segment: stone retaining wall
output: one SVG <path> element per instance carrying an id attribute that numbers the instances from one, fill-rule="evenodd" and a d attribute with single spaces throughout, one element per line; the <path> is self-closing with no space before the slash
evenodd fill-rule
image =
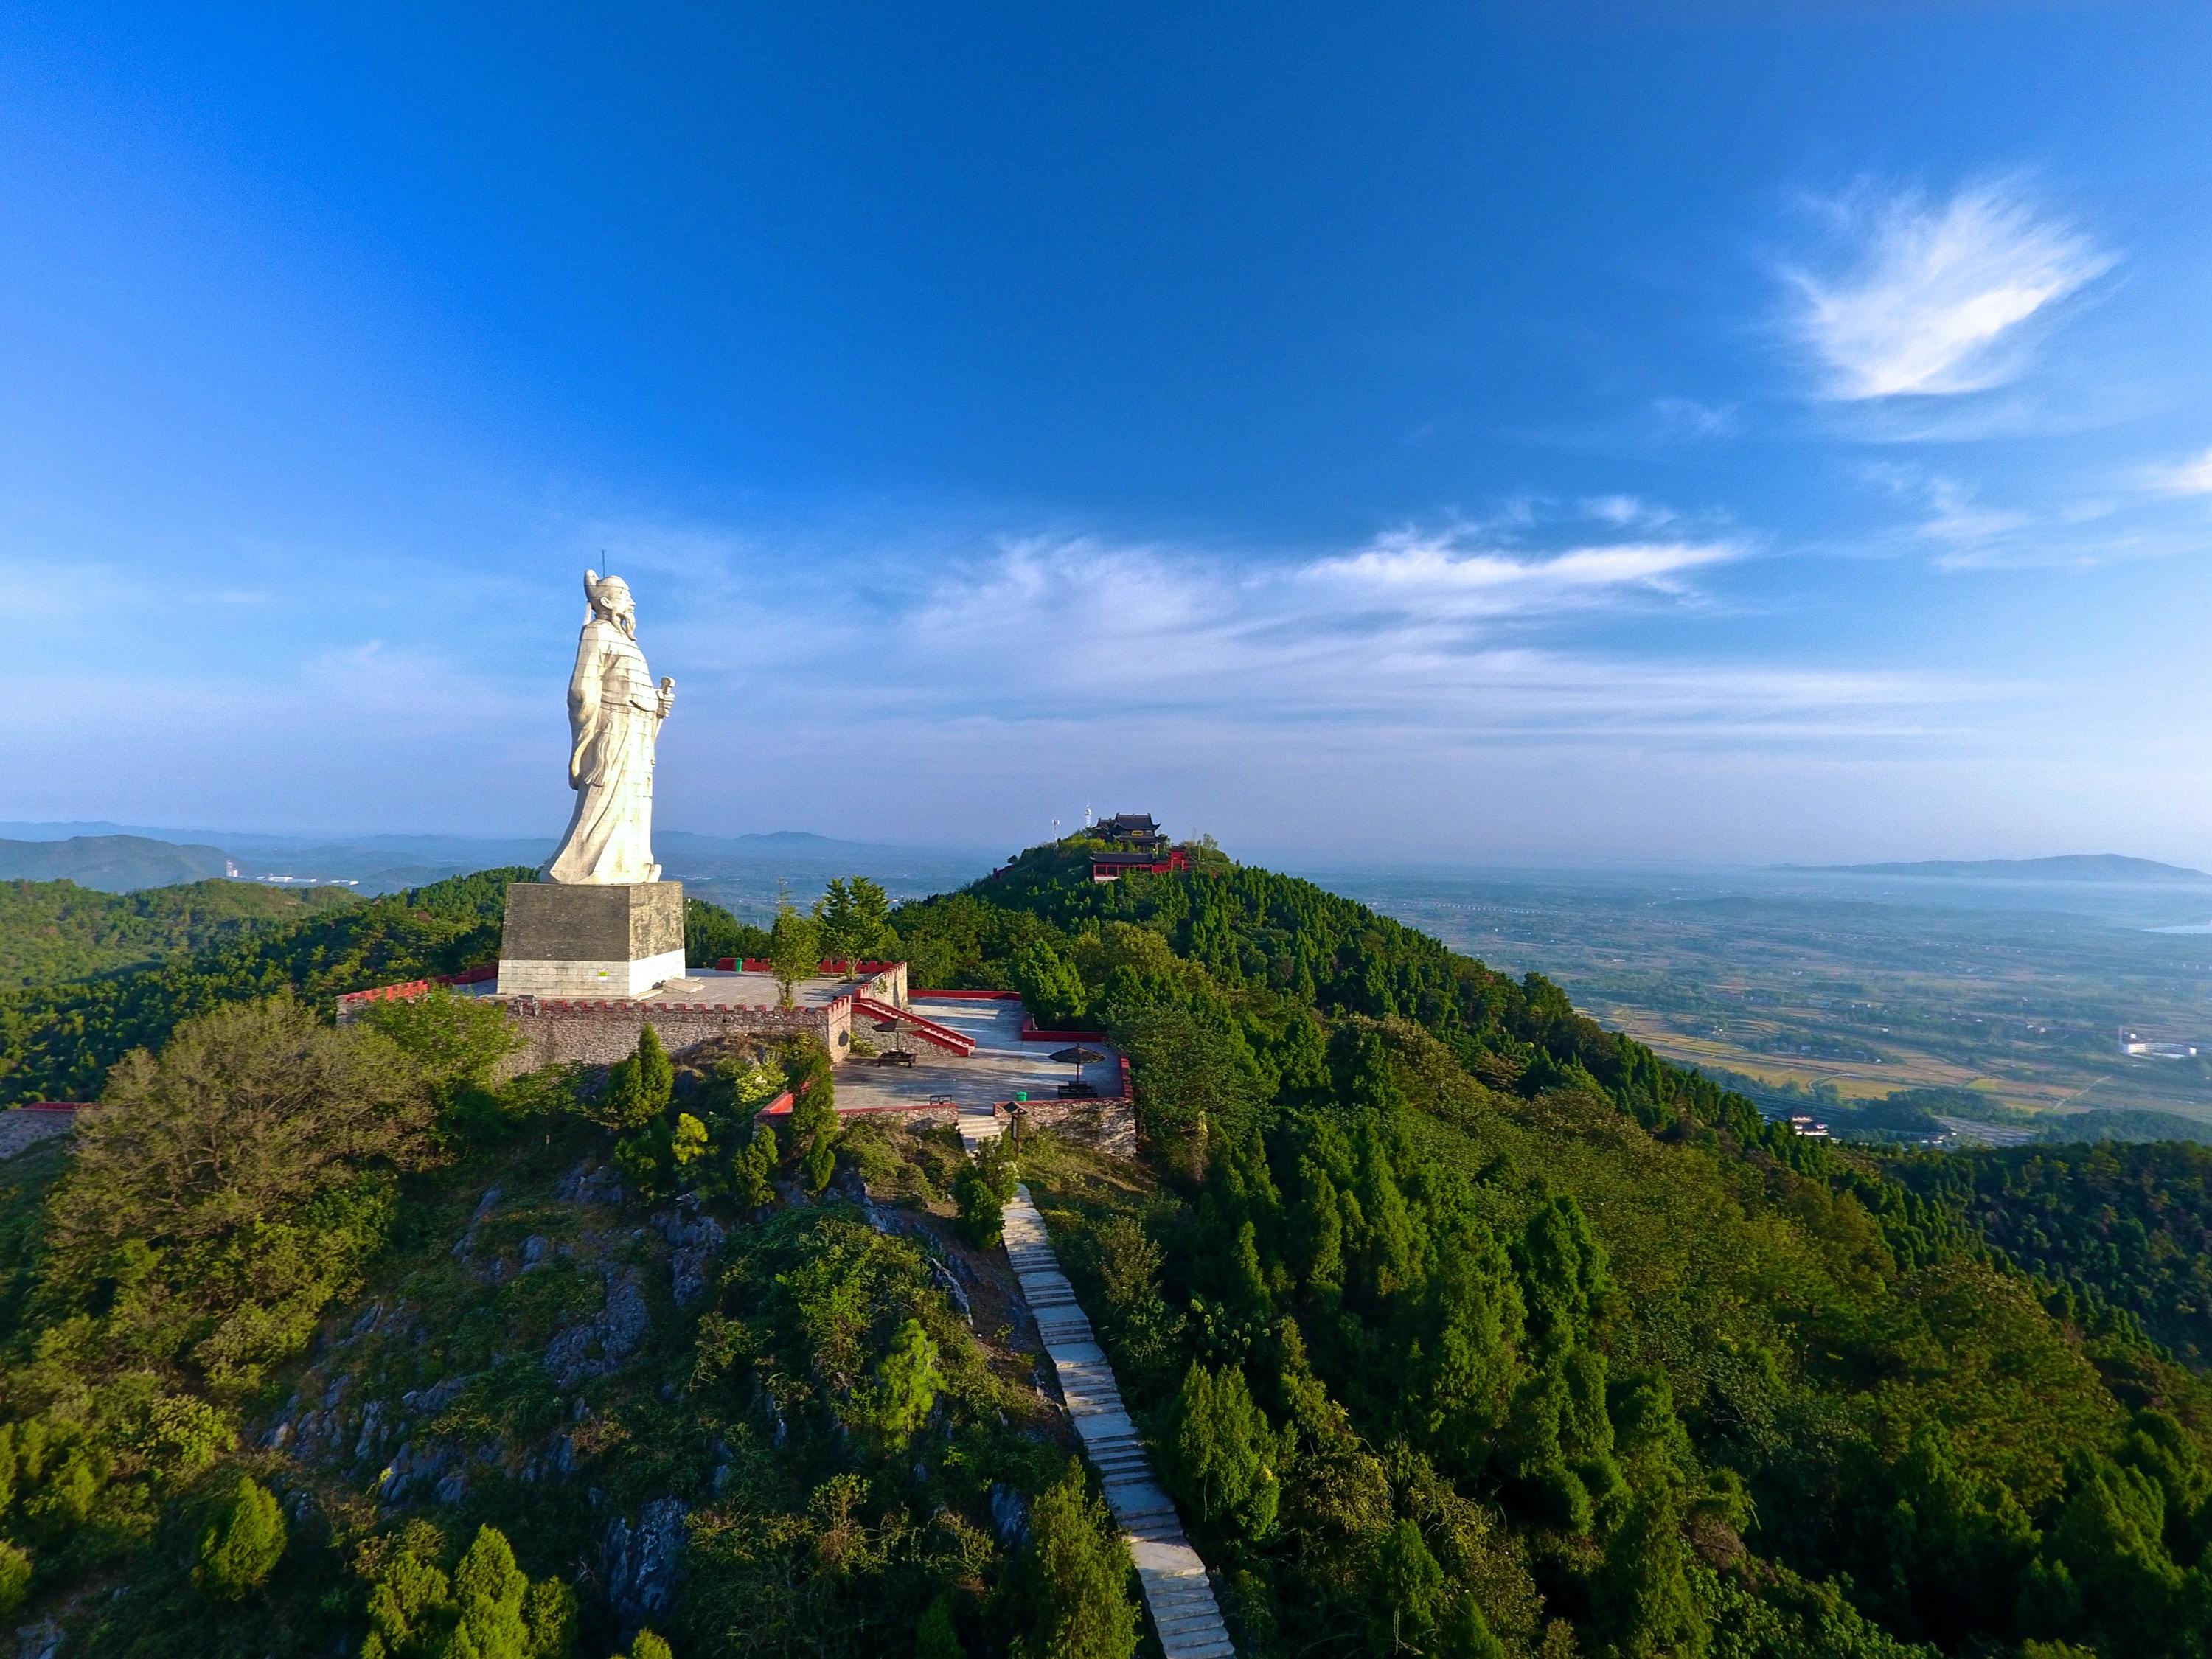
<path id="1" fill-rule="evenodd" d="M 1126 1097 L 1088 1100 L 1031 1100 L 1023 1103 L 1024 1121 L 1029 1127 L 1048 1129 L 1119 1157 L 1133 1158 L 1137 1152 L 1137 1133 L 1133 1102 Z"/>
<path id="2" fill-rule="evenodd" d="M 787 1009 L 748 1005 L 702 1006 L 617 1000 L 598 1001 L 493 998 L 525 1042 L 522 1048 L 501 1062 L 500 1079 L 561 1063 L 612 1064 L 634 1054 L 642 1027 L 649 1022 L 671 1057 L 680 1059 L 690 1051 L 732 1036 L 756 1036 L 772 1041 L 802 1033 L 814 1036 L 835 1059 L 842 1059 L 850 1048 L 851 1000 L 842 997 L 825 1006 Z"/>

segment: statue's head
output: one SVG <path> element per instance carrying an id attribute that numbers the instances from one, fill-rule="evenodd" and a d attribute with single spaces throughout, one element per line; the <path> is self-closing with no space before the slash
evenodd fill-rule
<path id="1" fill-rule="evenodd" d="M 603 577 L 587 568 L 584 583 L 588 604 L 595 615 L 613 623 L 629 636 L 635 638 L 635 626 L 634 601 L 628 585 L 622 578 L 611 574 Z"/>

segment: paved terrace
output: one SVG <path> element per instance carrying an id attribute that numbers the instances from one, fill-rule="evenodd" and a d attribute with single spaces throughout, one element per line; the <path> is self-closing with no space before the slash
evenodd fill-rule
<path id="1" fill-rule="evenodd" d="M 671 979 L 633 999 L 636 1001 L 769 1007 L 781 1006 L 781 988 L 772 974 L 690 967 L 681 978 Z M 842 996 L 865 991 L 875 980 L 823 975 L 798 981 L 793 988 L 793 1006 L 805 1008 L 824 1007 Z"/>
<path id="2" fill-rule="evenodd" d="M 915 1013 L 975 1040 L 975 1051 L 958 1059 L 918 1038 L 901 1035 L 896 1044 L 916 1054 L 914 1066 L 878 1066 L 857 1060 L 839 1065 L 835 1080 L 839 1109 L 921 1107 L 940 1095 L 958 1103 L 964 1138 L 992 1135 L 990 1107 L 1025 1090 L 1033 1099 L 1055 1099 L 1057 1089 L 1077 1077 L 1075 1067 L 1048 1057 L 1066 1043 L 1021 1041 L 1024 1006 L 1017 1000 L 937 1000 L 915 993 L 909 997 Z M 1094 1042 L 1087 1045 L 1108 1057 L 1085 1067 L 1081 1075 L 1105 1097 L 1121 1093 L 1120 1054 L 1109 1045 Z M 892 1040 L 864 1016 L 856 1014 L 853 1030 L 883 1048 Z M 981 1121 L 971 1131 L 971 1117 Z"/>

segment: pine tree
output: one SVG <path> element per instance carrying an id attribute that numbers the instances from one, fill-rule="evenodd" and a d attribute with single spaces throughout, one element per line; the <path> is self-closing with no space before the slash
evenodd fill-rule
<path id="1" fill-rule="evenodd" d="M 967 1659 L 957 1632 L 955 1594 L 948 1589 L 935 1595 L 926 1608 L 917 1627 L 915 1645 L 915 1659 Z"/>
<path id="2" fill-rule="evenodd" d="M 526 1651 L 528 1659 L 569 1659 L 576 1644 L 579 1623 L 578 1601 L 573 1589 L 559 1578 L 549 1577 L 532 1583 L 524 1600 L 523 1618 L 526 1632 Z"/>
<path id="3" fill-rule="evenodd" d="M 1031 941 L 1017 951 L 1009 964 L 1009 979 L 1032 1016 L 1045 1028 L 1070 1025 L 1083 1018 L 1089 993 L 1073 966 L 1046 941 Z"/>
<path id="4" fill-rule="evenodd" d="M 793 1079 L 793 1099 L 788 1125 L 794 1149 L 802 1147 L 801 1165 L 810 1190 L 817 1193 L 825 1188 L 835 1171 L 835 1150 L 840 1127 L 836 1110 L 834 1075 L 825 1055 L 811 1044 Z"/>
<path id="5" fill-rule="evenodd" d="M 635 1131 L 649 1125 L 665 1111 L 672 1096 L 674 1068 L 653 1027 L 648 1023 L 642 1025 L 635 1054 L 611 1067 L 606 1089 L 595 1115 L 608 1127 L 623 1131 Z"/>
<path id="6" fill-rule="evenodd" d="M 1511 1254 L 1520 1280 L 1531 1334 L 1542 1352 L 1560 1351 L 1588 1342 L 1595 1320 L 1612 1285 L 1604 1251 L 1577 1202 L 1569 1194 L 1551 1198 L 1531 1215 Z"/>
<path id="7" fill-rule="evenodd" d="M 831 878 L 814 908 L 813 917 L 819 929 L 819 946 L 830 957 L 848 963 L 849 971 L 857 974 L 860 962 L 876 958 L 893 944 L 888 896 L 878 884 L 858 875 L 847 878 Z"/>
<path id="8" fill-rule="evenodd" d="M 288 1528 L 276 1496 L 248 1476 L 241 1475 L 226 1510 L 203 1535 L 193 1582 L 212 1600 L 240 1601 L 267 1578 L 285 1551 Z"/>
<path id="9" fill-rule="evenodd" d="M 1310 1156 L 1300 1162 L 1300 1199 L 1291 1220 L 1294 1245 L 1309 1289 L 1329 1300 L 1341 1294 L 1345 1275 L 1342 1211 L 1337 1186 L 1321 1161 Z"/>
<path id="10" fill-rule="evenodd" d="M 906 1320 L 878 1369 L 875 1395 L 875 1418 L 878 1427 L 890 1442 L 902 1444 L 924 1424 L 934 1405 L 943 1381 L 937 1366 L 938 1351 L 919 1319 Z"/>
<path id="11" fill-rule="evenodd" d="M 1426 1431 L 1437 1447 L 1465 1468 L 1478 1468 L 1486 1461 L 1496 1431 L 1504 1419 L 1522 1369 L 1516 1350 L 1522 1319 L 1519 1295 L 1503 1251 L 1479 1224 L 1463 1230 L 1455 1246 L 1440 1252 L 1439 1269 L 1427 1287 L 1429 1335 L 1425 1351 Z"/>
<path id="12" fill-rule="evenodd" d="M 1071 1458 L 1061 1478 L 1036 1498 L 1030 1513 L 1031 1540 L 1024 1571 L 1029 1627 L 1014 1643 L 1018 1659 L 1127 1659 L 1136 1648 L 1139 1610 L 1127 1592 L 1130 1556 L 1101 1502 L 1088 1492 L 1081 1464 Z"/>
<path id="13" fill-rule="evenodd" d="M 1250 1540 L 1263 1538 L 1273 1526 L 1280 1490 L 1272 1466 L 1277 1452 L 1277 1437 L 1249 1391 L 1241 1367 L 1231 1365 L 1217 1373 L 1194 1361 L 1169 1408 L 1166 1464 L 1170 1481 L 1202 1520 L 1228 1526 Z"/>
<path id="14" fill-rule="evenodd" d="M 1507 1650 L 1492 1629 L 1479 1604 L 1471 1595 L 1461 1596 L 1448 1614 L 1438 1634 L 1436 1648 L 1437 1659 L 1508 1659 Z"/>
<path id="15" fill-rule="evenodd" d="M 1674 1510 L 1663 1495 L 1638 1503 L 1610 1543 L 1592 1589 L 1599 1620 L 1611 1639 L 1611 1651 L 1620 1659 L 1654 1659 L 1662 1654 L 1691 1659 L 1707 1651 L 1711 1633 L 1688 1575 L 1688 1553 L 1680 1536 Z"/>
<path id="16" fill-rule="evenodd" d="M 1386 1654 L 1422 1650 L 1437 1624 L 1444 1590 L 1444 1576 L 1415 1522 L 1401 1518 L 1385 1534 L 1378 1548 L 1376 1579 L 1377 1634 L 1385 1638 L 1376 1644 Z"/>
<path id="17" fill-rule="evenodd" d="M 995 1248 L 1003 1239 L 1003 1206 L 1013 1196 L 1018 1179 L 1009 1140 L 1002 1136 L 981 1146 L 955 1175 L 952 1189 L 963 1235 L 980 1249 Z"/>
<path id="18" fill-rule="evenodd" d="M 1358 1261 L 1358 1281 L 1363 1294 L 1380 1304 L 1414 1285 L 1419 1274 L 1419 1243 L 1414 1223 L 1394 1171 L 1383 1127 L 1370 1115 L 1361 1120 L 1357 1139 L 1358 1173 L 1352 1194 L 1364 1225 L 1346 1243 L 1355 1245 Z"/>
<path id="19" fill-rule="evenodd" d="M 773 1127 L 767 1122 L 756 1118 L 750 1139 L 735 1161 L 736 1188 L 740 1202 L 757 1208 L 772 1201 L 775 1196 L 772 1177 L 780 1155 Z"/>
<path id="20" fill-rule="evenodd" d="M 33 1562 L 27 1552 L 12 1542 L 0 1539 L 0 1619 L 13 1614 L 21 1605 L 28 1593 L 33 1572 Z"/>
<path id="21" fill-rule="evenodd" d="M 640 1099 L 649 1115 L 656 1115 L 665 1109 L 672 1096 L 675 1070 L 654 1027 L 648 1022 L 641 1026 L 635 1054 L 638 1068 Z"/>
<path id="22" fill-rule="evenodd" d="M 453 1573 L 453 1589 L 459 1617 L 445 1659 L 528 1659 L 530 1632 L 523 1613 L 530 1580 L 517 1566 L 507 1540 L 497 1528 L 483 1525 Z"/>

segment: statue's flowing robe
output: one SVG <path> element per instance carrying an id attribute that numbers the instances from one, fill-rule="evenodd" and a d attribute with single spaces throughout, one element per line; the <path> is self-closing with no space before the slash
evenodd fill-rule
<path id="1" fill-rule="evenodd" d="M 541 874 L 556 883 L 611 884 L 658 881 L 661 867 L 652 860 L 650 830 L 654 747 L 660 719 L 659 697 L 641 653 L 634 641 L 612 622 L 595 615 L 583 628 L 568 698 L 573 742 L 568 781 L 576 795 L 574 814 L 559 848 Z"/>

